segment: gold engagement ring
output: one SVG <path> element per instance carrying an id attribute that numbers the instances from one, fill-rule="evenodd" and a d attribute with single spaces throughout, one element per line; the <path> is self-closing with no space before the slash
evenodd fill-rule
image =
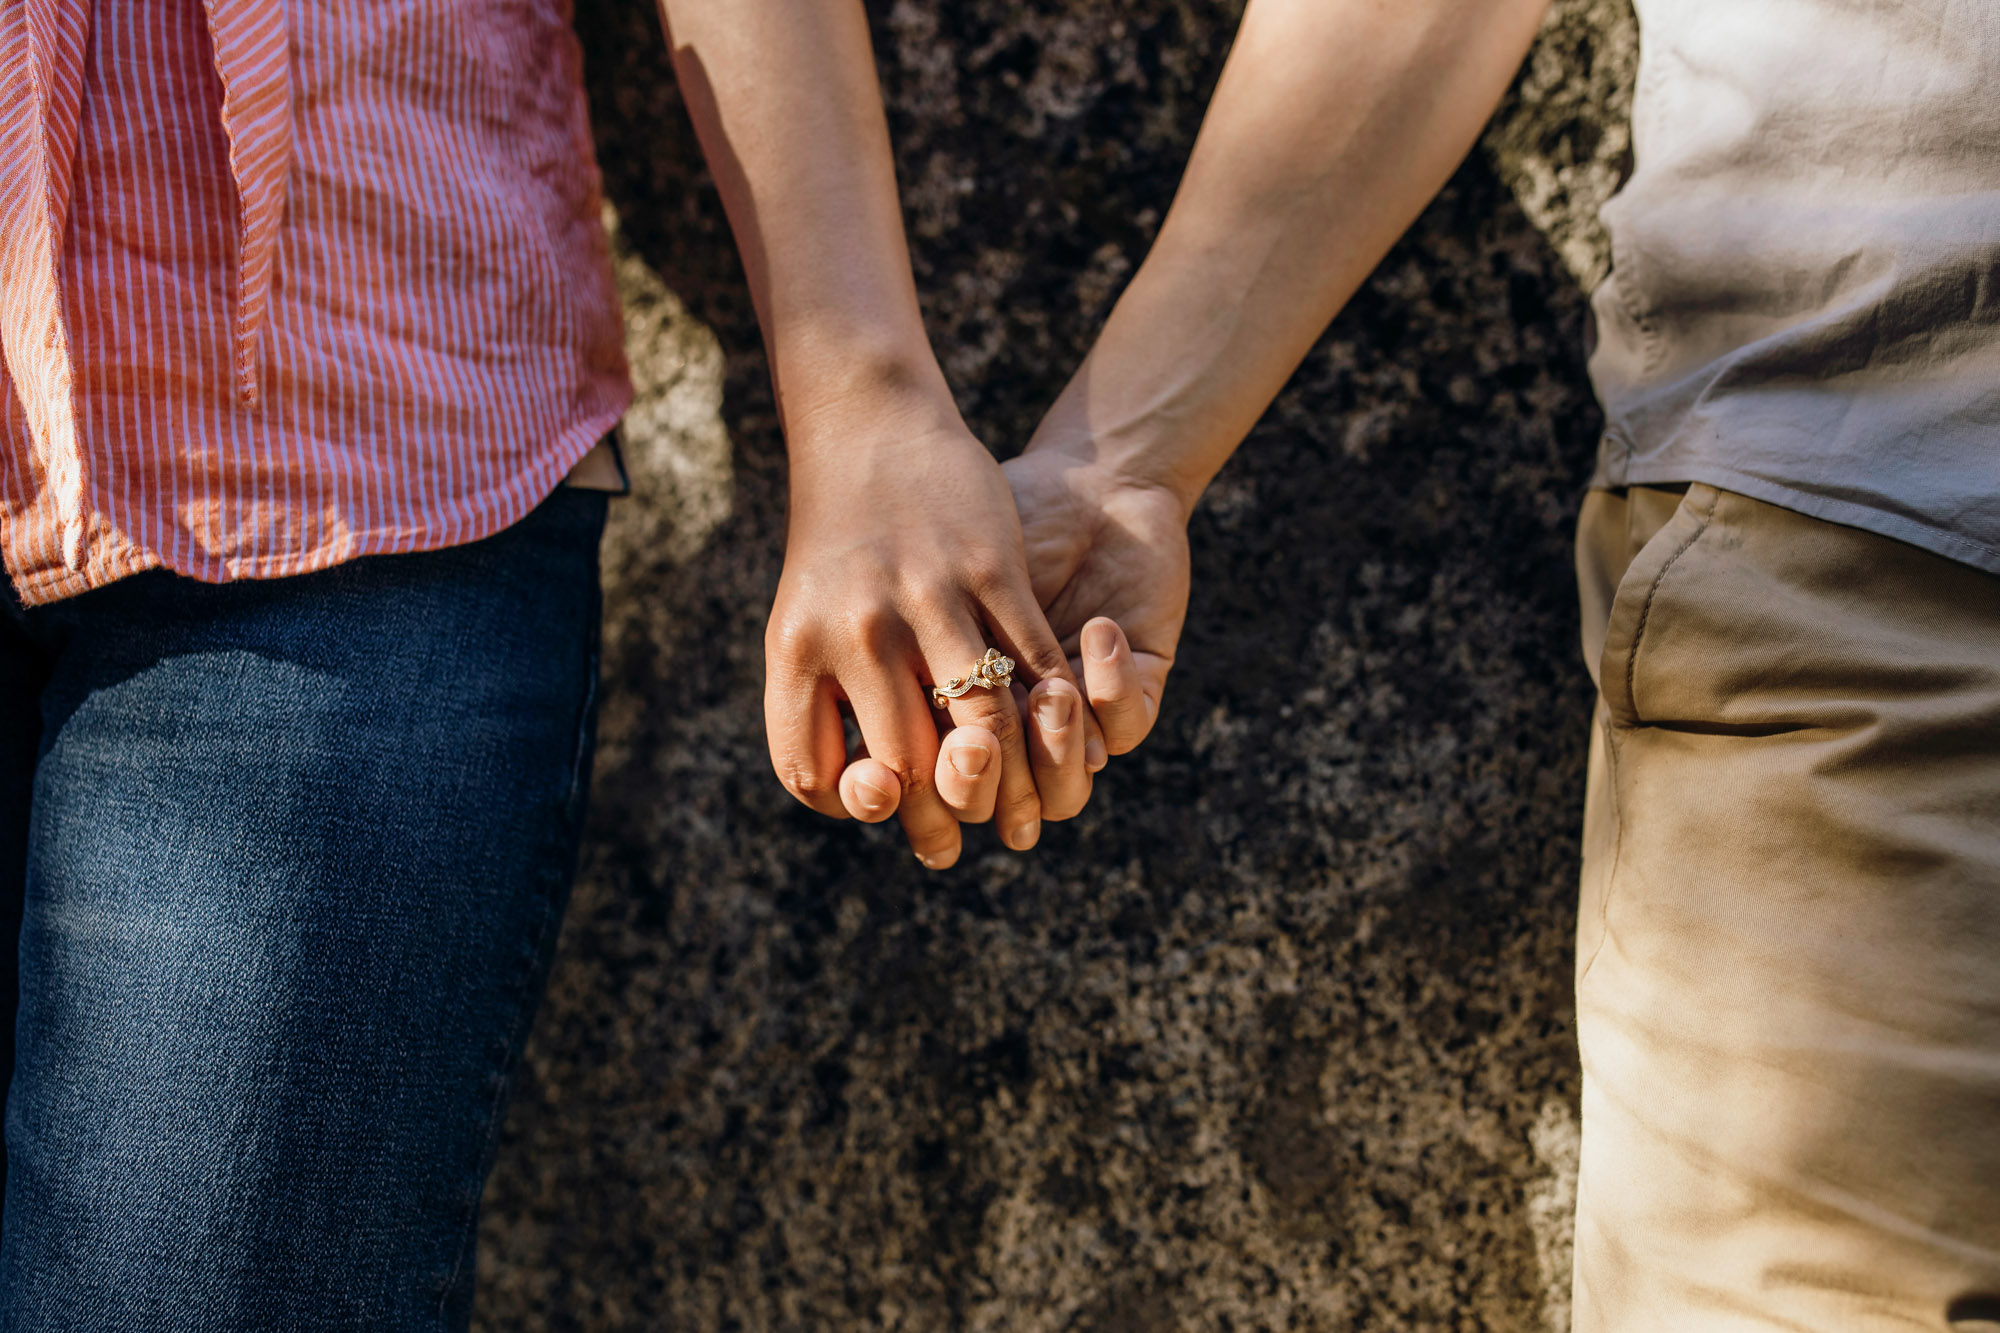
<path id="1" fill-rule="evenodd" d="M 961 697 L 974 688 L 1004 689 L 1009 686 L 1016 663 L 1010 658 L 1005 656 L 996 648 L 990 648 L 972 667 L 968 675 L 952 678 L 936 686 L 933 691 L 934 706 L 940 709 L 947 708 L 949 700 Z"/>

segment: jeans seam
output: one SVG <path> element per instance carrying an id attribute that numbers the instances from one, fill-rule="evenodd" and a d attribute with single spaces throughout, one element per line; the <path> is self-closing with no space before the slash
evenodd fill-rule
<path id="1" fill-rule="evenodd" d="M 601 587 L 593 576 L 591 619 L 586 660 L 586 686 L 575 732 L 568 783 L 560 807 L 557 837 L 570 843 L 571 855 L 563 868 L 543 881 L 544 918 L 529 950 L 529 961 L 512 999 L 517 1022 L 508 1035 L 498 1068 L 499 1078 L 487 1111 L 487 1125 L 479 1159 L 479 1188 L 472 1193 L 459 1229 L 460 1243 L 452 1270 L 440 1291 L 436 1314 L 441 1329 L 447 1326 L 447 1304 L 469 1257 L 476 1251 L 478 1213 L 504 1124 L 502 1109 L 533 1025 L 520 1023 L 519 1015 L 543 969 L 540 961 L 552 927 L 558 925 L 563 915 L 560 902 L 563 880 L 574 877 L 576 854 L 581 845 L 581 812 L 579 805 L 600 685 L 601 657 Z"/>
<path id="2" fill-rule="evenodd" d="M 446 1307 L 470 1254 L 474 1252 L 479 1206 L 482 1200 L 487 1176 L 486 1164 L 495 1153 L 502 1126 L 501 1108 L 506 1096 L 511 1071 L 516 1067 L 524 1042 L 517 1044 L 514 1032 L 509 1031 L 497 1068 L 498 1079 L 486 1111 L 487 1124 L 477 1164 L 478 1184 L 466 1205 L 458 1229 L 460 1241 L 452 1269 L 441 1289 L 436 1312 L 440 1328 L 448 1328 Z M 529 962 L 513 994 L 511 1007 L 517 1017 L 532 985 L 536 969 L 534 962 L 547 939 L 550 925 L 555 916 L 553 910 L 546 910 L 528 952 Z"/>

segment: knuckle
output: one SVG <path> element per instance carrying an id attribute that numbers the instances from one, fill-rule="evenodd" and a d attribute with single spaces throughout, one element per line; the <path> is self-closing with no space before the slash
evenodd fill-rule
<path id="1" fill-rule="evenodd" d="M 1001 796 L 998 807 L 1016 820 L 1024 822 L 1042 817 L 1043 805 L 1041 797 L 1033 787 L 1028 787 L 1020 791 Z"/>
<path id="2" fill-rule="evenodd" d="M 1150 724 L 1148 701 L 1142 691 L 1135 689 L 1127 692 L 1121 692 L 1112 711 L 1117 726 L 1124 732 L 1143 732 Z"/>
<path id="3" fill-rule="evenodd" d="M 775 766 L 781 784 L 796 798 L 809 805 L 818 805 L 830 798 L 838 798 L 837 785 L 816 770 L 799 764 L 779 761 Z"/>
<path id="4" fill-rule="evenodd" d="M 937 851 L 957 846 L 959 838 L 959 822 L 943 809 L 926 811 L 905 811 L 903 821 L 904 832 L 912 848 L 920 852 Z"/>
<path id="5" fill-rule="evenodd" d="M 959 599 L 950 581 L 928 570 L 906 571 L 892 583 L 893 593 L 887 600 L 896 605 L 910 608 L 920 616 L 926 616 L 937 608 L 949 605 Z"/>
<path id="6" fill-rule="evenodd" d="M 892 762 L 888 765 L 897 775 L 905 798 L 921 799 L 937 790 L 936 776 L 933 771 L 921 764 Z"/>
<path id="7" fill-rule="evenodd" d="M 955 604 L 963 600 L 959 585 L 952 579 L 929 573 L 915 577 L 909 584 L 908 594 L 916 604 L 926 607 L 937 607 Z"/>
<path id="8" fill-rule="evenodd" d="M 1019 666 L 1036 681 L 1051 679 L 1067 679 L 1069 675 L 1069 661 L 1058 645 L 1051 643 L 1031 643 L 1020 647 Z"/>
<path id="9" fill-rule="evenodd" d="M 1014 582 L 1013 573 L 1008 564 L 995 552 L 979 551 L 966 556 L 962 576 L 965 587 L 983 600 L 1008 590 Z"/>
<path id="10" fill-rule="evenodd" d="M 1088 789 L 1080 793 L 1049 793 L 1042 798 L 1042 817 L 1045 821 L 1058 822 L 1070 819 L 1081 813 L 1087 803 Z"/>
<path id="11" fill-rule="evenodd" d="M 1135 725 L 1107 728 L 1104 737 L 1106 752 L 1111 755 L 1122 755 L 1136 748 L 1144 740 L 1145 732 L 1135 721 Z"/>
<path id="12" fill-rule="evenodd" d="M 1092 692 L 1091 703 L 1100 714 L 1110 714 L 1122 717 L 1143 707 L 1143 693 L 1135 686 L 1119 681 Z"/>
<path id="13" fill-rule="evenodd" d="M 845 616 L 847 634 L 854 641 L 876 649 L 901 639 L 904 631 L 904 620 L 894 603 L 886 599 L 876 599 L 859 603 L 848 610 Z"/>
<path id="14" fill-rule="evenodd" d="M 766 657 L 775 662 L 795 663 L 808 659 L 814 651 L 817 638 L 816 629 L 810 618 L 794 613 L 773 616 L 767 626 L 765 638 Z"/>
<path id="15" fill-rule="evenodd" d="M 1010 699 L 988 696 L 970 707 L 968 725 L 978 726 L 989 732 L 997 745 L 1004 748 L 1021 738 L 1023 731 L 1019 716 Z"/>

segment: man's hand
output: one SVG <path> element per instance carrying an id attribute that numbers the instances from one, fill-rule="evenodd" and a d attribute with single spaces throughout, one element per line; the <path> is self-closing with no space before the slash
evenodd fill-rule
<path id="1" fill-rule="evenodd" d="M 1080 679 L 1102 733 L 1104 753 L 1122 754 L 1140 744 L 1155 722 L 1185 616 L 1189 590 L 1188 515 L 1183 500 L 1164 486 L 1147 484 L 1054 449 L 1031 447 L 1003 466 L 1018 510 L 1032 588 Z M 1093 736 L 1087 758 L 1093 771 L 1104 762 Z"/>
<path id="2" fill-rule="evenodd" d="M 1074 660 L 1113 754 L 1140 743 L 1156 716 L 1185 612 L 1189 578 L 1185 523 L 1194 503 L 1343 303 L 1465 155 L 1531 42 L 1548 0 L 1401 0 L 1250 0 L 1185 175 L 1153 247 L 1023 455 L 1005 466 L 1021 518 L 1035 593 Z"/>
<path id="3" fill-rule="evenodd" d="M 1092 735 L 1087 708 L 1030 585 L 1014 505 L 1000 467 L 955 417 L 923 398 L 868 402 L 794 422 L 793 490 L 786 561 L 767 635 L 767 727 L 774 766 L 790 791 L 818 811 L 875 822 L 898 814 L 916 854 L 930 868 L 950 866 L 960 854 L 960 823 L 994 819 L 1006 846 L 1033 847 L 1043 819 L 1071 818 L 1087 801 L 1092 784 L 1084 753 Z M 928 696 L 931 685 L 965 673 L 992 643 L 1017 662 L 1013 691 L 975 689 L 950 703 L 948 735 Z M 838 706 L 848 704 L 863 736 L 863 750 L 850 764 Z M 840 448 L 817 448 L 816 436 L 837 433 Z"/>

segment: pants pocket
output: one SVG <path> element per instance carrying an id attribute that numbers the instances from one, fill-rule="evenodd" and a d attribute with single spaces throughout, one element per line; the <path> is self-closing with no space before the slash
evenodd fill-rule
<path id="1" fill-rule="evenodd" d="M 1701 538 L 1713 518 L 1720 493 L 1710 485 L 1691 485 L 1671 518 L 1640 547 L 1619 581 L 1611 602 L 1602 653 L 1598 663 L 1598 682 L 1613 727 L 1632 727 L 1644 724 L 1635 691 L 1636 666 L 1656 598 L 1682 556 Z"/>

